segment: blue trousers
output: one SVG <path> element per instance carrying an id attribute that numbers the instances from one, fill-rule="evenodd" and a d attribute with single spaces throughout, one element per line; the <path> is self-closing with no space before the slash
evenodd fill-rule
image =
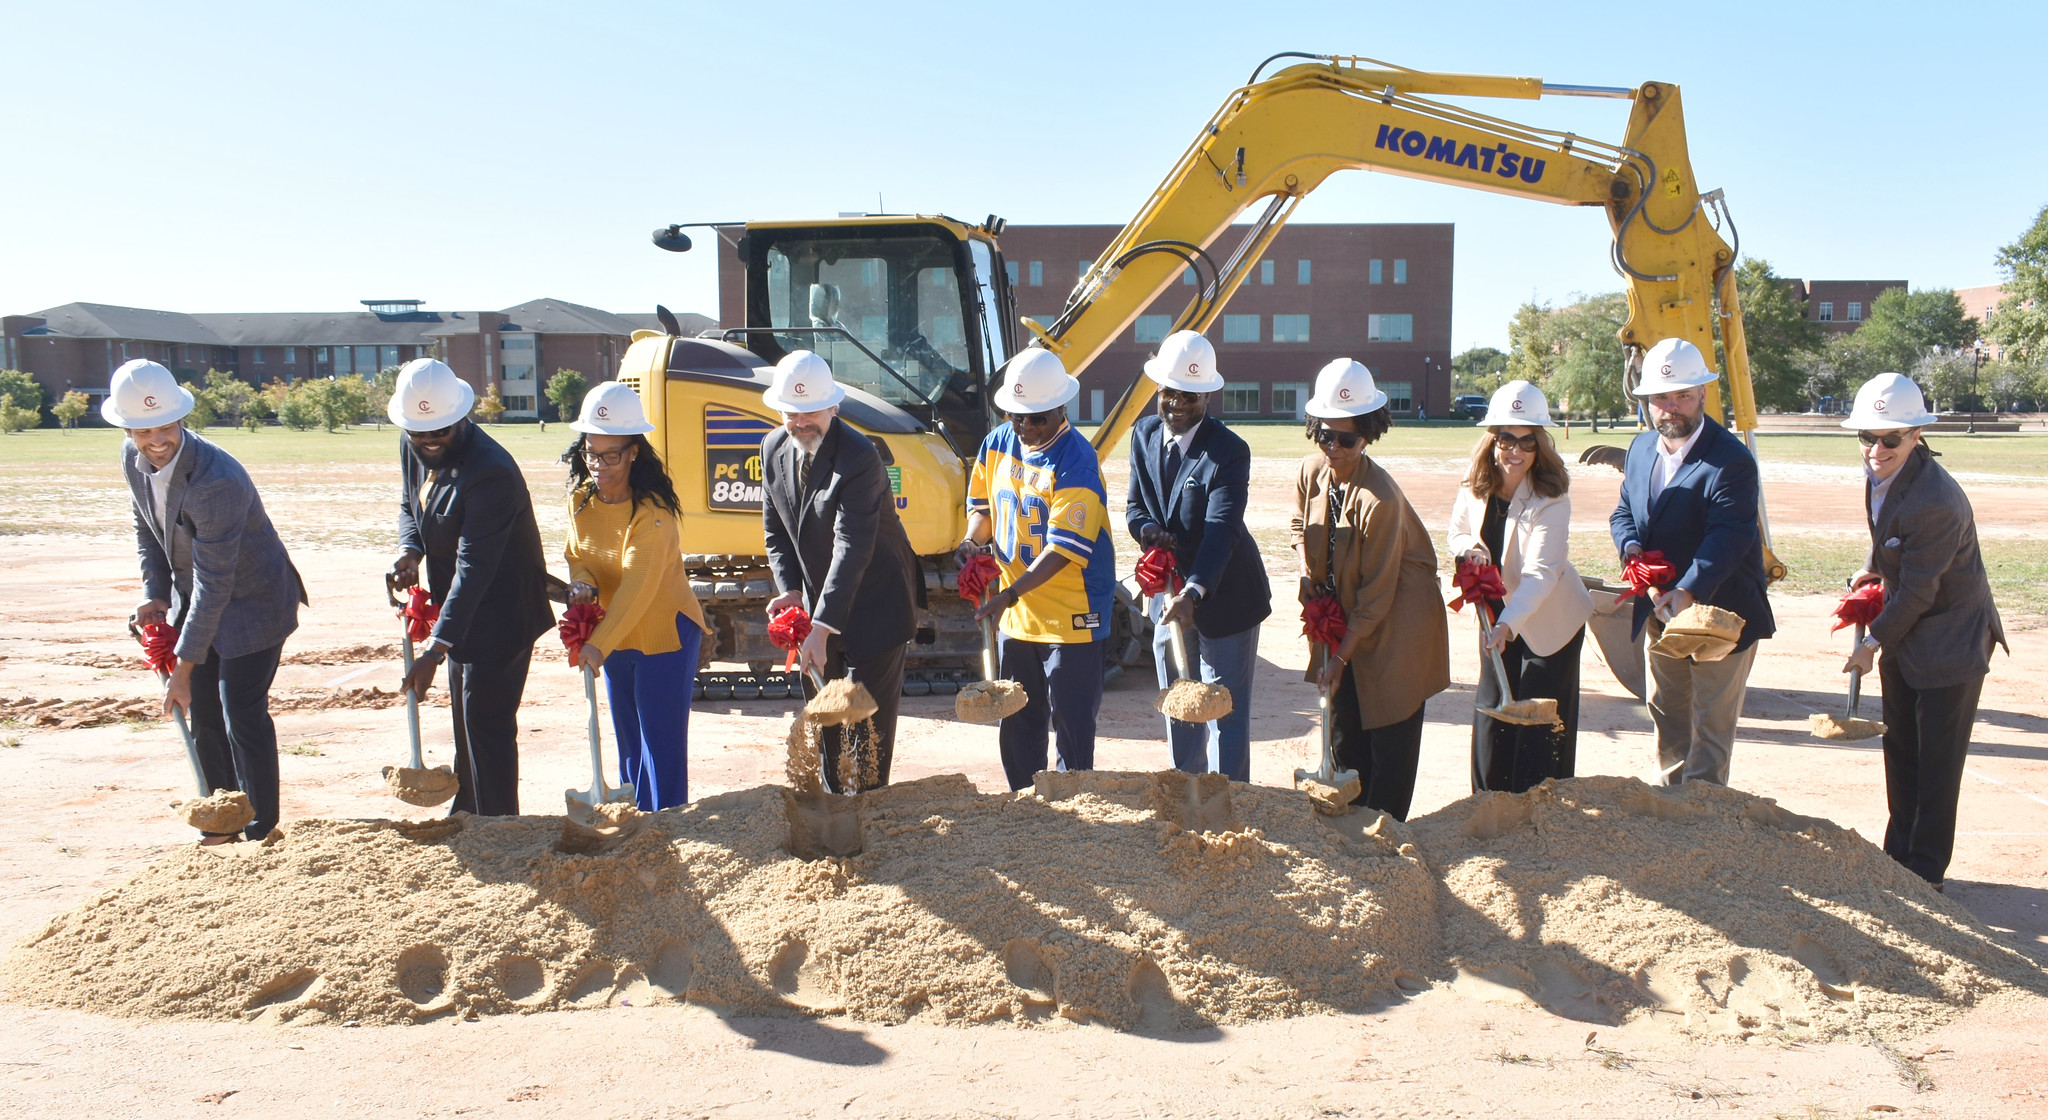
<path id="1" fill-rule="evenodd" d="M 1219 638 L 1202 637 L 1192 625 L 1182 627 L 1196 665 L 1196 679 L 1226 687 L 1232 696 L 1232 712 L 1221 719 L 1204 724 L 1191 724 L 1164 717 L 1174 768 L 1190 773 L 1219 772 L 1238 782 L 1249 782 L 1249 725 L 1252 708 L 1252 690 L 1260 630 L 1256 624 L 1237 634 Z M 1159 685 L 1163 691 L 1182 675 L 1174 669 L 1179 654 L 1169 657 L 1170 629 L 1158 623 L 1164 596 L 1154 596 L 1147 610 L 1155 625 L 1153 649 Z"/>
<path id="2" fill-rule="evenodd" d="M 268 693 L 281 658 L 281 645 L 229 659 L 210 649 L 206 661 L 196 665 L 191 680 L 190 728 L 209 789 L 240 790 L 249 796 L 255 815 L 243 834 L 250 840 L 262 840 L 278 823 L 280 811 L 279 761 L 274 725 L 268 709 Z"/>
<path id="3" fill-rule="evenodd" d="M 679 612 L 675 618 L 681 649 L 655 655 L 625 648 L 606 655 L 603 668 L 617 744 L 621 779 L 635 786 L 637 807 L 646 812 L 688 804 L 687 763 L 688 726 L 694 679 L 698 666 L 702 632 L 689 617 Z"/>
<path id="4" fill-rule="evenodd" d="M 1001 759 L 1012 791 L 1032 786 L 1036 774 L 1047 766 L 1049 733 L 1056 739 L 1059 771 L 1092 769 L 1096 723 L 1103 690 L 1104 644 L 1101 640 L 1083 643 L 1028 642 L 1001 635 L 998 639 L 999 670 L 1004 678 L 1021 684 L 1029 700 L 1025 708 L 1000 722 L 999 741 Z"/>

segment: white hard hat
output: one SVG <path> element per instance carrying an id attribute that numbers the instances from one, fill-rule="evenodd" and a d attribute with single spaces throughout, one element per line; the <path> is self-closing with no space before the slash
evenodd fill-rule
<path id="1" fill-rule="evenodd" d="M 1145 375 L 1166 388 L 1193 393 L 1208 393 L 1221 390 L 1226 382 L 1217 370 L 1214 347 L 1204 335 L 1191 330 L 1172 332 L 1163 340 L 1156 357 L 1147 360 L 1143 367 Z"/>
<path id="2" fill-rule="evenodd" d="M 1670 338 L 1656 343 L 1645 353 L 1640 381 L 1634 392 L 1635 397 L 1644 398 L 1713 383 L 1717 377 L 1708 367 L 1704 357 L 1696 346 L 1682 339 Z"/>
<path id="3" fill-rule="evenodd" d="M 1547 427 L 1554 426 L 1549 416 L 1546 397 L 1534 384 L 1526 380 L 1514 380 L 1504 384 L 1492 395 L 1486 415 L 1478 424 L 1483 427 L 1512 427 L 1516 426 Z"/>
<path id="4" fill-rule="evenodd" d="M 450 427 L 468 416 L 475 399 L 475 390 L 445 363 L 432 358 L 417 358 L 401 366 L 386 410 L 390 420 L 404 431 L 427 432 Z"/>
<path id="5" fill-rule="evenodd" d="M 1307 414 L 1321 418 L 1343 418 L 1360 416 L 1375 412 L 1387 405 L 1388 399 L 1385 393 L 1377 389 L 1371 371 L 1361 363 L 1348 358 L 1338 358 L 1325 365 L 1317 374 L 1314 394 L 1304 408 Z"/>
<path id="6" fill-rule="evenodd" d="M 158 363 L 143 359 L 133 359 L 123 364 L 112 375 L 108 394 L 102 406 L 102 417 L 112 426 L 127 429 L 143 429 L 161 426 L 182 419 L 191 412 L 195 404 L 194 396 L 177 382 L 170 370 Z"/>
<path id="7" fill-rule="evenodd" d="M 1044 412 L 1066 405 L 1079 395 L 1080 382 L 1068 373 L 1059 357 L 1045 349 L 1033 347 L 1016 354 L 1007 364 L 1004 381 L 992 398 L 1002 412 L 1024 414 Z"/>
<path id="8" fill-rule="evenodd" d="M 824 410 L 840 403 L 846 396 L 845 390 L 834 381 L 832 371 L 825 360 L 809 350 L 795 350 L 786 354 L 775 366 L 772 384 L 762 395 L 766 407 L 782 413 L 800 414 Z"/>
<path id="9" fill-rule="evenodd" d="M 1936 422 L 1938 418 L 1927 410 L 1921 389 L 1906 376 L 1895 372 L 1884 372 L 1867 381 L 1858 389 L 1850 416 L 1839 425 L 1849 430 L 1886 430 L 1922 427 Z"/>
<path id="10" fill-rule="evenodd" d="M 606 381 L 591 389 L 582 400 L 579 418 L 569 425 L 571 429 L 580 433 L 625 436 L 654 432 L 655 426 L 646 420 L 640 397 L 632 387 L 617 381 Z"/>

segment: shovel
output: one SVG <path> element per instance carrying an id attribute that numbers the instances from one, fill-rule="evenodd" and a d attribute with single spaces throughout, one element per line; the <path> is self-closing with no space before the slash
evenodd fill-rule
<path id="1" fill-rule="evenodd" d="M 1497 708 L 1478 708 L 1479 712 L 1501 722 L 1527 726 L 1547 725 L 1558 731 L 1563 731 L 1563 723 L 1558 714 L 1558 701 L 1549 698 L 1521 701 L 1515 700 L 1502 653 L 1497 649 L 1491 649 L 1490 659 L 1506 701 Z M 1486 604 L 1482 601 L 1477 607 L 1484 631 L 1485 638 L 1490 646 L 1496 622 Z"/>
<path id="2" fill-rule="evenodd" d="M 1169 688 L 1163 691 L 1155 703 L 1155 707 L 1170 718 L 1181 722 L 1204 723 L 1230 715 L 1233 708 L 1233 701 L 1228 689 L 1220 685 L 1199 680 L 1199 667 L 1187 644 L 1183 626 L 1177 618 L 1168 621 L 1170 655 L 1175 662 L 1177 678 Z"/>
<path id="3" fill-rule="evenodd" d="M 1886 728 L 1882 722 L 1857 718 L 1860 702 L 1860 679 L 1863 671 L 1856 669 L 1849 673 L 1847 715 L 1839 720 L 1828 713 L 1814 713 L 1810 718 L 1810 732 L 1818 738 L 1840 741 L 1869 739 L 1883 734 Z M 1856 623 L 1853 648 L 1861 646 L 1866 634 L 1866 624 Z"/>
<path id="4" fill-rule="evenodd" d="M 605 785 L 594 672 L 587 664 L 582 668 L 588 711 L 588 732 L 593 782 L 589 791 L 570 789 L 565 791 L 566 815 L 577 823 L 593 827 L 605 826 L 612 823 L 600 816 L 598 811 L 603 805 L 619 803 L 636 804 L 637 793 L 633 784 L 625 783 L 618 787 Z"/>
<path id="5" fill-rule="evenodd" d="M 410 688 L 405 688 L 410 754 L 410 767 L 385 766 L 382 771 L 390 795 L 407 804 L 422 807 L 439 805 L 453 798 L 459 789 L 459 781 L 449 766 L 428 769 L 423 762 L 417 696 Z M 400 616 L 403 641 L 403 666 L 406 680 L 410 678 L 415 661 L 410 619 Z M 387 579 L 387 599 L 393 607 L 401 606 L 390 583 Z"/>
<path id="6" fill-rule="evenodd" d="M 999 678 L 994 625 L 994 619 L 984 619 L 980 625 L 984 639 L 982 653 L 984 679 L 964 685 L 956 696 L 956 717 L 966 722 L 979 723 L 997 722 L 1023 709 L 1029 701 L 1021 685 L 1014 681 Z"/>
<path id="7" fill-rule="evenodd" d="M 1316 770 L 1296 769 L 1295 774 L 1296 787 L 1308 793 L 1317 811 L 1330 815 L 1339 815 L 1347 811 L 1349 806 L 1363 791 L 1358 772 L 1350 769 L 1338 770 L 1335 765 L 1331 721 L 1331 693 L 1322 691 L 1319 695 L 1320 763 Z"/>
<path id="8" fill-rule="evenodd" d="M 172 716 L 185 749 L 198 793 L 197 800 L 180 803 L 176 807 L 187 825 L 203 832 L 223 835 L 239 832 L 254 820 L 254 808 L 245 791 L 210 790 L 184 708 L 172 706 Z M 130 622 L 129 632 L 140 641 L 142 636 L 138 628 Z M 168 683 L 168 674 L 155 671 L 160 683 Z"/>

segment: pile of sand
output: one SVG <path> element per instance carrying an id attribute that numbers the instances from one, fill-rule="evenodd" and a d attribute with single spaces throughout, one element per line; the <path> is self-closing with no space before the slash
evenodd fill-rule
<path id="1" fill-rule="evenodd" d="M 132 1016 L 380 1022 L 688 999 L 747 1014 L 842 1012 L 869 1021 L 1036 1022 L 1055 1017 L 1165 1030 L 1358 1008 L 1420 986 L 1437 941 L 1435 884 L 1393 822 L 1333 829 L 1296 792 L 1231 784 L 1216 775 L 1045 774 L 1036 792 L 982 795 L 964 776 L 932 777 L 849 798 L 800 798 L 779 786 L 720 795 L 680 810 L 629 816 L 601 844 L 564 834 L 560 817 L 461 818 L 426 823 L 306 821 L 289 824 L 267 844 L 176 851 L 125 884 L 56 919 L 7 959 L 4 979 L 14 999 Z M 843 858 L 817 858 L 806 837 L 838 830 L 860 850 Z"/>
<path id="2" fill-rule="evenodd" d="M 1853 830 L 1788 812 L 1769 800 L 1703 782 L 1662 790 L 1626 778 L 1595 777 L 1548 783 L 1524 795 L 1480 794 L 1409 823 L 1412 835 L 1439 878 L 1443 961 L 1454 989 L 1483 998 L 1536 1003 L 1560 1015 L 1601 1024 L 1649 1016 L 1693 1033 L 1800 1038 L 1868 1030 L 1889 1038 L 1931 1029 L 1988 995 L 2017 985 L 2048 994 L 2048 976 Z"/>

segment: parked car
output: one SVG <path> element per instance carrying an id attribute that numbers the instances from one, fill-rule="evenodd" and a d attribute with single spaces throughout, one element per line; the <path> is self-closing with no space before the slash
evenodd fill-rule
<path id="1" fill-rule="evenodd" d="M 1456 397 L 1453 403 L 1454 411 L 1461 413 L 1467 418 L 1475 421 L 1483 418 L 1487 412 L 1488 402 L 1484 395 L 1476 394 L 1464 394 Z"/>

